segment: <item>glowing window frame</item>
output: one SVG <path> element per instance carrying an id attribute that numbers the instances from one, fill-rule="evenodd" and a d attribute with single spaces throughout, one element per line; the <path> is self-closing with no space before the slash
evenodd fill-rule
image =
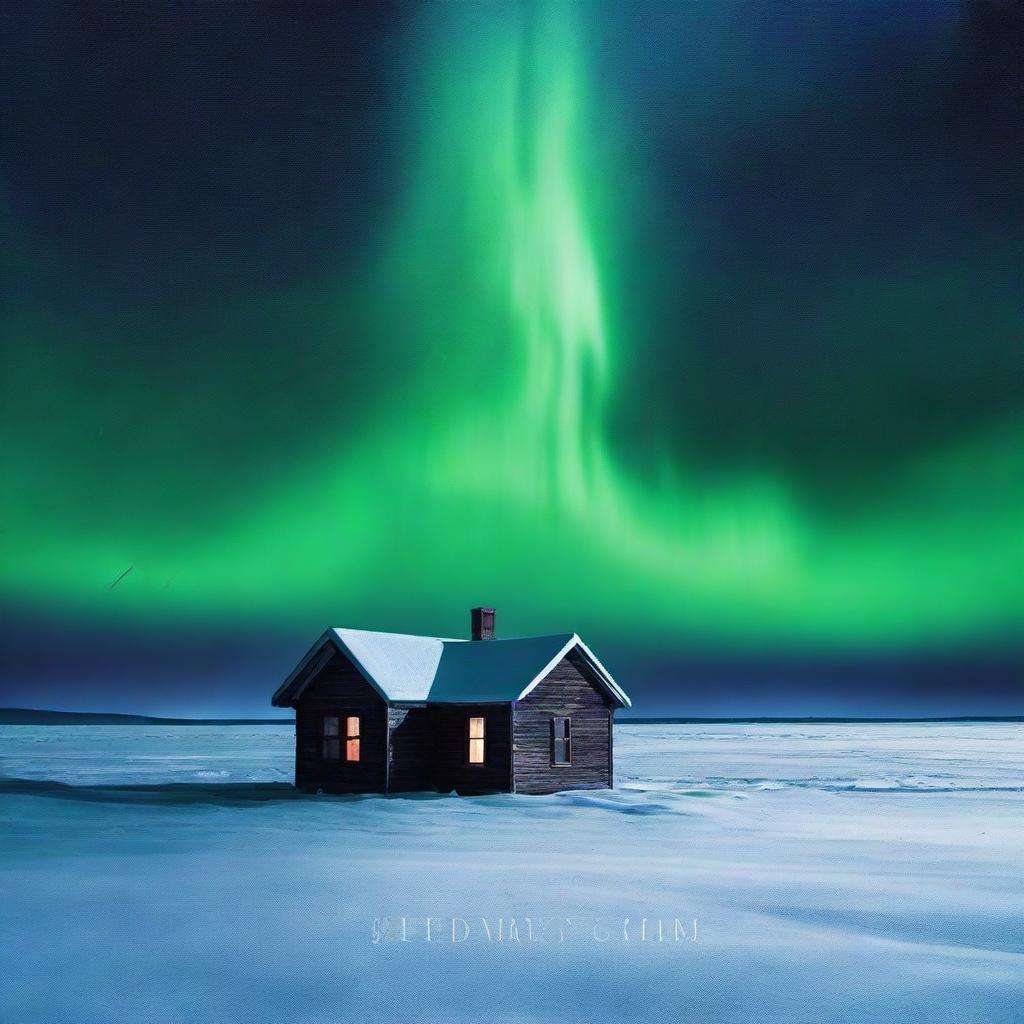
<path id="1" fill-rule="evenodd" d="M 354 763 L 359 762 L 361 757 L 361 728 L 360 717 L 356 715 L 346 716 L 345 751 L 345 762 Z"/>
<path id="2" fill-rule="evenodd" d="M 486 719 L 482 716 L 470 716 L 467 721 L 467 764 L 477 767 L 485 766 L 486 758 Z"/>

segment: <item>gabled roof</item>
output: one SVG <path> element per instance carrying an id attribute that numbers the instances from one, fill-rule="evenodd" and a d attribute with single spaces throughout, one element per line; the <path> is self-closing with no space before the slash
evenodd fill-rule
<path id="1" fill-rule="evenodd" d="M 274 695 L 272 702 L 275 706 L 291 706 L 316 672 L 305 671 L 326 650 L 336 649 L 348 657 L 387 703 L 505 703 L 524 698 L 568 653 L 576 651 L 604 691 L 620 706 L 630 706 L 630 700 L 577 634 L 472 641 L 427 637 L 341 628 L 333 628 L 324 633 Z"/>

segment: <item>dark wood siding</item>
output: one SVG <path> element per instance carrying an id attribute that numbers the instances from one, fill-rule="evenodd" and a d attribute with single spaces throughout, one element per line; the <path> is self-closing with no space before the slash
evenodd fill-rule
<path id="1" fill-rule="evenodd" d="M 548 793 L 567 789 L 610 788 L 612 784 L 611 720 L 613 708 L 605 693 L 592 681 L 584 664 L 576 661 L 570 652 L 527 697 L 513 705 L 514 738 L 514 788 L 517 793 Z M 552 754 L 552 718 L 567 715 L 571 720 L 572 752 L 570 765 L 554 765 Z"/>
<path id="2" fill-rule="evenodd" d="M 296 704 L 296 786 L 307 791 L 342 792 L 384 792 L 386 787 L 388 711 L 386 703 L 349 660 L 336 651 L 323 667 L 318 670 Z M 340 717 L 340 759 L 336 761 L 322 759 L 322 721 L 327 714 Z M 345 718 L 357 714 L 360 718 L 360 761 L 351 763 L 345 760 Z"/>
<path id="3" fill-rule="evenodd" d="M 389 710 L 390 754 L 388 792 L 400 792 L 434 788 L 434 710 L 425 706 L 409 708 L 393 708 Z"/>
<path id="4" fill-rule="evenodd" d="M 494 705 L 434 705 L 431 709 L 434 755 L 434 779 L 436 787 L 444 792 L 455 790 L 461 794 L 508 791 L 511 783 L 511 720 L 509 704 Z M 483 765 L 468 764 L 468 722 L 470 717 L 483 717 L 485 721 L 485 759 Z"/>

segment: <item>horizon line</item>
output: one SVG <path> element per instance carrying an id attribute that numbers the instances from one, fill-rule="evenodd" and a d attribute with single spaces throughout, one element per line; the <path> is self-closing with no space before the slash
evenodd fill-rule
<path id="1" fill-rule="evenodd" d="M 1024 715 L 899 716 L 719 716 L 627 716 L 617 718 L 618 723 L 639 725 L 656 724 L 826 724 L 859 723 L 869 724 L 904 723 L 1011 722 L 1024 722 Z M 90 719 L 95 724 L 154 724 L 177 725 L 275 725 L 294 724 L 295 718 L 218 717 L 204 718 L 161 716 L 131 713 L 96 711 L 76 711 L 14 707 L 0 707 L 0 724 L 10 725 L 27 724 L 60 724 L 55 719 Z M 21 716 L 47 718 L 52 721 L 4 721 L 9 717 L 16 718 Z M 114 719 L 114 722 L 101 722 L 96 719 Z"/>

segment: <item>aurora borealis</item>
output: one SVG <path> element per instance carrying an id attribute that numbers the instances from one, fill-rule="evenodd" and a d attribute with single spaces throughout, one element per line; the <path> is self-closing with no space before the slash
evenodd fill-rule
<path id="1" fill-rule="evenodd" d="M 494 602 L 504 634 L 575 629 L 623 653 L 639 649 L 669 664 L 693 650 L 815 652 L 841 656 L 1017 649 L 1024 616 L 1024 343 L 1021 295 L 1021 6 L 1008 3 L 859 3 L 851 6 L 733 3 L 476 3 L 317 7 L 148 5 L 146 10 L 14 6 L 4 14 L 8 116 L 0 178 L 7 268 L 3 317 L 3 599 L 27 648 L 60 620 L 109 638 L 147 634 L 158 651 L 182 631 L 312 637 L 328 623 L 462 635 L 469 605 Z M 296 651 L 282 642 L 277 669 Z"/>

